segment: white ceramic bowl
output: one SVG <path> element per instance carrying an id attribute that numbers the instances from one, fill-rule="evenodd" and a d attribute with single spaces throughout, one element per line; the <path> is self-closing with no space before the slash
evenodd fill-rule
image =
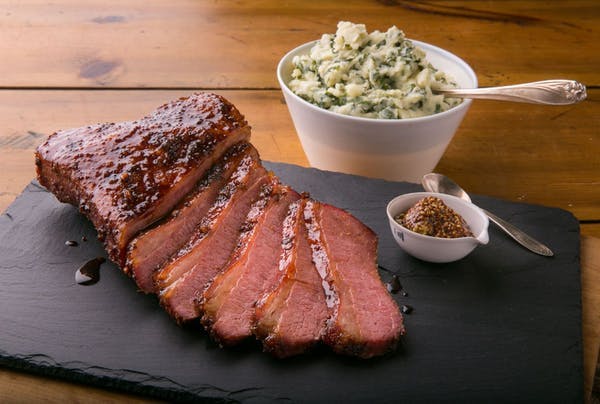
<path id="1" fill-rule="evenodd" d="M 393 236 L 400 247 L 412 256 L 428 262 L 443 263 L 455 261 L 463 258 L 470 253 L 480 244 L 487 244 L 489 240 L 488 229 L 489 221 L 487 216 L 475 205 L 456 197 L 444 194 L 425 192 L 419 192 L 401 195 L 391 200 L 387 206 L 387 214 Z M 423 235 L 412 231 L 397 223 L 393 218 L 406 211 L 419 201 L 428 196 L 434 196 L 439 198 L 465 220 L 474 236 L 475 237 L 447 238 L 441 238 Z"/>
<path id="2" fill-rule="evenodd" d="M 307 54 L 316 41 L 301 45 L 288 53 L 280 61 L 277 68 L 277 76 L 299 138 L 311 166 L 326 170 L 343 172 L 391 180 L 400 180 L 418 183 L 423 175 L 433 171 L 471 104 L 471 100 L 464 100 L 460 105 L 438 114 L 423 117 L 392 120 L 355 117 L 340 114 L 320 108 L 304 100 L 292 92 L 287 85 L 291 78 L 293 56 Z M 411 41 L 426 52 L 428 61 L 435 67 L 447 73 L 453 77 L 461 88 L 477 88 L 477 77 L 468 64 L 458 57 L 440 48 L 418 41 Z"/>

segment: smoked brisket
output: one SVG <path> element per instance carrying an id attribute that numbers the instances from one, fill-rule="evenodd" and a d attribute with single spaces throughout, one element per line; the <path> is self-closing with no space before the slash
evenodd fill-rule
<path id="1" fill-rule="evenodd" d="M 101 124 L 56 132 L 38 147 L 35 158 L 39 182 L 60 200 L 78 206 L 81 212 L 89 218 L 96 228 L 112 260 L 123 268 L 127 245 L 136 234 L 169 212 L 195 185 L 231 145 L 250 138 L 250 128 L 245 119 L 233 105 L 220 96 L 209 93 L 198 93 L 186 98 L 178 99 L 160 107 L 147 117 L 134 121 Z"/>
<path id="2" fill-rule="evenodd" d="M 212 336 L 222 345 L 233 345 L 254 334 L 262 342 L 264 350 L 282 358 L 303 353 L 318 344 L 328 345 L 337 353 L 365 358 L 382 355 L 394 348 L 404 331 L 402 315 L 379 277 L 377 266 L 377 235 L 348 212 L 300 194 L 282 183 L 262 166 L 258 153 L 249 142 L 250 129 L 245 119 L 232 104 L 216 94 L 199 93 L 163 105 L 147 117 L 131 122 L 101 124 L 56 132 L 35 151 L 38 180 L 61 201 L 76 205 L 94 224 L 110 258 L 134 278 L 140 290 L 146 293 L 156 293 L 161 304 L 179 324 L 199 319 Z"/>
<path id="3" fill-rule="evenodd" d="M 394 349 L 400 337 L 404 332 L 403 320 L 397 305 L 390 295 L 379 276 L 377 266 L 377 238 L 375 233 L 352 215 L 336 207 L 326 204 L 318 204 L 314 213 L 319 224 L 321 240 L 327 253 L 328 272 L 336 293 L 337 305 L 324 338 L 325 342 L 339 353 L 367 358 L 384 354 Z"/>

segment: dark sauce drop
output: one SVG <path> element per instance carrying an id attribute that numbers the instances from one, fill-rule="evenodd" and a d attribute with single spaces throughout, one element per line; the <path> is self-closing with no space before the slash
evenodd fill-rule
<path id="1" fill-rule="evenodd" d="M 391 293 L 395 294 L 402 290 L 402 286 L 397 276 L 398 275 L 393 275 L 391 280 L 390 282 L 386 284 L 387 290 Z"/>
<path id="2" fill-rule="evenodd" d="M 88 240 L 86 236 L 82 236 L 82 240 L 83 242 L 87 242 Z"/>
<path id="3" fill-rule="evenodd" d="M 100 273 L 99 271 L 101 264 L 105 262 L 105 259 L 102 257 L 98 257 L 89 261 L 84 264 L 77 270 L 75 275 L 76 283 L 82 285 L 90 285 L 94 284 L 98 282 L 100 277 Z"/>
<path id="4" fill-rule="evenodd" d="M 402 313 L 406 314 L 410 314 L 414 310 L 412 306 L 408 305 L 402 305 L 401 309 Z"/>
<path id="5" fill-rule="evenodd" d="M 65 243 L 66 246 L 74 247 L 78 246 L 78 242 L 73 240 L 67 240 Z"/>

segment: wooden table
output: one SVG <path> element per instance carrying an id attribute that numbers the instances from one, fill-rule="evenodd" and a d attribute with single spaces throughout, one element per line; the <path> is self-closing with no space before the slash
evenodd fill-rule
<path id="1" fill-rule="evenodd" d="M 277 61 L 287 50 L 334 30 L 338 20 L 366 23 L 368 30 L 384 30 L 395 23 L 411 38 L 435 44 L 461 56 L 476 70 L 481 86 L 501 85 L 553 78 L 572 78 L 588 86 L 588 101 L 569 107 L 549 107 L 476 100 L 436 170 L 445 173 L 472 192 L 510 200 L 559 207 L 573 213 L 581 224 L 581 246 L 585 388 L 589 396 L 600 342 L 600 75 L 600 4 L 596 1 L 430 1 L 425 3 L 399 0 L 375 1 L 277 1 L 271 0 L 228 2 L 188 1 L 99 0 L 85 1 L 59 0 L 52 2 L 31 0 L 20 2 L 0 1 L 0 208 L 2 212 L 34 176 L 33 149 L 55 130 L 103 121 L 116 121 L 137 118 L 164 102 L 196 90 L 212 90 L 229 98 L 246 116 L 253 128 L 253 141 L 264 159 L 307 165 L 274 75 Z M 22 401 L 96 401 L 100 402 L 145 399 L 1 369 L 0 374 L 0 402 L 18 398 Z"/>

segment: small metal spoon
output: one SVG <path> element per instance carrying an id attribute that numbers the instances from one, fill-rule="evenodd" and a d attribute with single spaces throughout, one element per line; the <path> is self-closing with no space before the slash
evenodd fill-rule
<path id="1" fill-rule="evenodd" d="M 583 100 L 587 97 L 586 88 L 583 84 L 573 80 L 548 80 L 507 86 L 478 88 L 472 89 L 432 89 L 433 93 L 443 94 L 449 97 L 460 98 L 469 98 L 490 99 L 540 104 L 551 105 L 565 105 L 574 104 Z"/>
<path id="2" fill-rule="evenodd" d="M 493 222 L 520 244 L 531 251 L 540 255 L 547 256 L 554 256 L 553 252 L 546 246 L 525 233 L 513 225 L 498 217 L 490 212 L 483 209 L 482 210 L 489 218 Z M 423 176 L 421 183 L 425 190 L 429 192 L 434 192 L 447 194 L 456 196 L 471 203 L 469 195 L 457 184 L 449 178 L 441 174 L 434 173 L 430 173 Z"/>

